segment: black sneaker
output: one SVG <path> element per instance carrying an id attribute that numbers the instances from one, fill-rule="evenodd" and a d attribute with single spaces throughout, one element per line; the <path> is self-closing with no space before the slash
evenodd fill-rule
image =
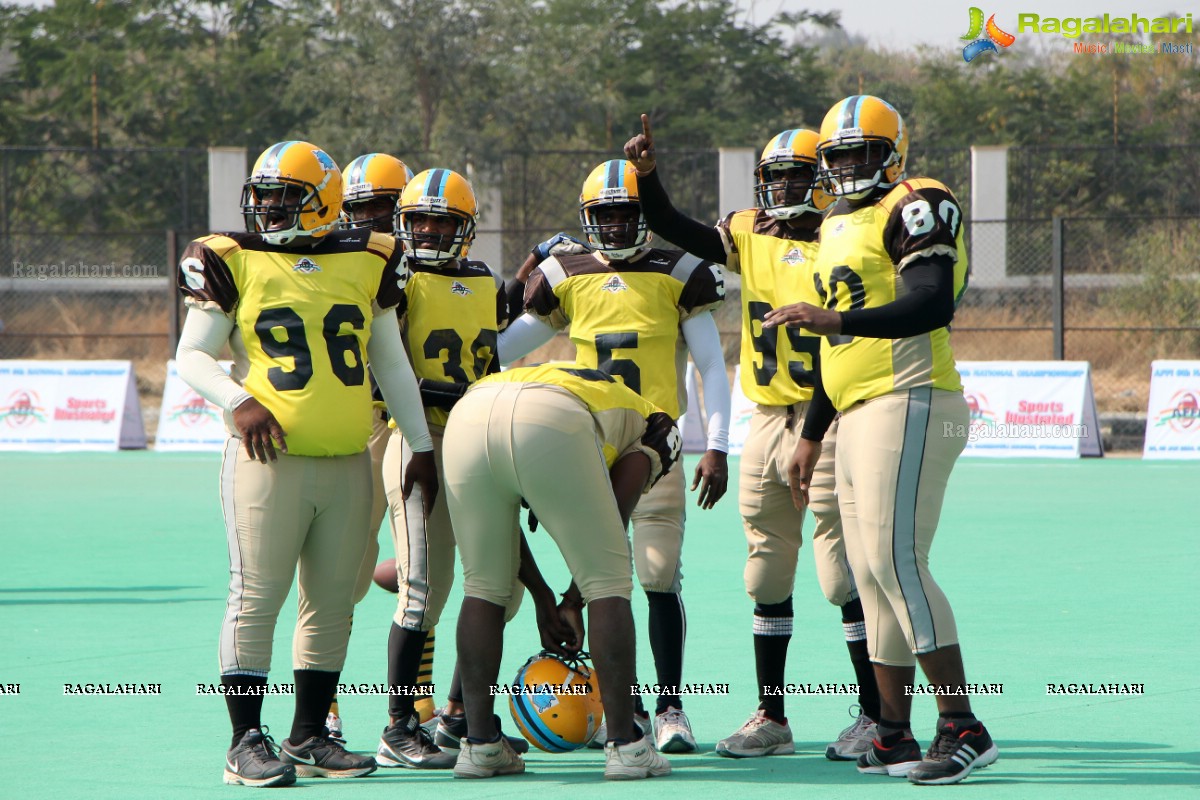
<path id="1" fill-rule="evenodd" d="M 889 748 L 884 747 L 877 738 L 872 741 L 871 749 L 857 759 L 857 768 L 860 773 L 886 775 L 893 777 L 903 777 L 921 762 L 921 752 L 919 744 L 913 738 L 904 738 Z"/>
<path id="2" fill-rule="evenodd" d="M 461 746 L 461 739 L 467 736 L 467 724 L 465 715 L 449 715 L 443 714 L 439 719 L 434 738 L 434 743 L 445 752 L 453 752 L 456 756 Z M 504 736 L 515 753 L 522 754 L 529 752 L 529 743 L 522 737 Z M 494 715 L 496 729 L 501 732 L 500 716 Z"/>
<path id="3" fill-rule="evenodd" d="M 420 725 L 418 715 L 414 713 L 406 718 L 384 729 L 377 751 L 376 759 L 380 766 L 426 769 L 450 769 L 454 767 L 457 759 L 456 754 L 443 752 L 437 747 L 428 731 Z"/>
<path id="4" fill-rule="evenodd" d="M 978 722 L 967 728 L 958 728 L 952 721 L 939 728 L 937 736 L 927 752 L 923 761 L 908 773 L 909 780 L 914 784 L 927 785 L 941 785 L 957 783 L 969 776 L 973 770 L 984 768 L 998 760 L 998 749 L 984 726 Z"/>
<path id="5" fill-rule="evenodd" d="M 254 787 L 289 786 L 296 782 L 296 771 L 294 767 L 281 761 L 276 753 L 275 743 L 265 729 L 252 729 L 247 731 L 237 745 L 228 751 L 224 777 L 224 784 L 235 785 L 239 784 Z"/>
<path id="6" fill-rule="evenodd" d="M 289 740 L 285 740 L 281 748 L 281 755 L 285 762 L 294 765 L 297 776 L 304 777 L 352 778 L 368 775 L 377 769 L 375 758 L 355 754 L 346 750 L 341 741 L 329 737 L 327 728 L 323 735 L 311 737 L 299 745 L 293 743 Z"/>

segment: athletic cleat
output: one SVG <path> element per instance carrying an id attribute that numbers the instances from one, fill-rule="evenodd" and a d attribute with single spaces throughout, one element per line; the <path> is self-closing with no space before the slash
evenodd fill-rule
<path id="1" fill-rule="evenodd" d="M 458 753 L 461 740 L 467 736 L 467 724 L 465 715 L 450 715 L 442 714 L 439 719 L 434 736 L 433 743 L 444 752 Z M 506 736 L 505 736 L 511 748 L 519 755 L 529 751 L 529 743 L 522 737 Z M 497 730 L 501 732 L 499 715 L 494 717 Z"/>
<path id="2" fill-rule="evenodd" d="M 454 778 L 489 778 L 504 775 L 524 773 L 525 767 L 524 759 L 515 752 L 509 743 L 509 737 L 501 736 L 498 741 L 487 743 L 473 743 L 463 737 L 454 767 Z"/>
<path id="3" fill-rule="evenodd" d="M 688 718 L 682 710 L 669 706 L 666 711 L 655 717 L 656 745 L 658 750 L 665 753 L 691 753 L 696 751 L 697 747 Z"/>
<path id="4" fill-rule="evenodd" d="M 998 749 L 984 726 L 977 722 L 972 727 L 958 729 L 954 723 L 948 723 L 939 728 L 937 736 L 922 761 L 908 772 L 908 778 L 913 784 L 928 785 L 942 785 L 958 783 L 967 777 L 976 769 L 982 769 L 998 760 Z"/>
<path id="5" fill-rule="evenodd" d="M 792 732 L 789 726 L 772 720 L 760 709 L 737 731 L 717 744 L 716 751 L 719 755 L 734 758 L 746 758 L 794 754 L 795 750 Z"/>
<path id="6" fill-rule="evenodd" d="M 432 716 L 420 722 L 421 726 L 433 737 L 441 717 L 445 712 L 445 707 L 438 707 L 433 712 Z"/>
<path id="7" fill-rule="evenodd" d="M 587 745 L 588 749 L 604 749 L 608 738 L 606 721 L 602 721 L 597 731 Z M 645 712 L 640 713 L 635 711 L 634 716 L 635 723 L 641 730 L 644 736 L 649 737 L 653 737 L 653 728 L 649 714 Z"/>
<path id="8" fill-rule="evenodd" d="M 835 741 L 828 745 L 825 754 L 827 759 L 837 761 L 857 761 L 859 757 L 870 750 L 877 733 L 877 726 L 869 717 L 861 713 L 861 708 L 854 722 L 843 730 Z M 849 713 L 854 717 L 854 705 Z"/>
<path id="9" fill-rule="evenodd" d="M 341 742 L 325 735 L 311 737 L 299 745 L 285 739 L 281 747 L 281 755 L 284 762 L 293 765 L 297 776 L 302 777 L 353 778 L 367 776 L 378 768 L 375 759 L 369 756 L 363 756 L 347 751 Z"/>
<path id="10" fill-rule="evenodd" d="M 671 769 L 670 762 L 657 751 L 648 737 L 644 737 L 637 742 L 620 744 L 612 742 L 605 744 L 605 763 L 604 778 L 608 780 L 633 780 L 670 775 Z"/>
<path id="11" fill-rule="evenodd" d="M 339 715 L 331 711 L 327 715 L 325 726 L 329 729 L 328 738 L 336 741 L 343 745 L 347 742 L 343 735 L 342 722 Z"/>
<path id="12" fill-rule="evenodd" d="M 413 713 L 405 719 L 385 728 L 377 749 L 376 760 L 382 767 L 400 767 L 422 769 L 449 769 L 455 766 L 455 755 L 443 752 L 435 746 L 429 732 L 419 724 L 417 715 Z"/>
<path id="13" fill-rule="evenodd" d="M 878 739 L 874 740 L 870 749 L 857 759 L 857 768 L 860 773 L 886 775 L 893 777 L 903 777 L 921 762 L 921 753 L 919 744 L 913 738 L 904 738 L 891 748 L 884 748 Z"/>
<path id="14" fill-rule="evenodd" d="M 245 733 L 237 745 L 228 751 L 224 773 L 224 783 L 232 785 L 239 784 L 252 787 L 290 786 L 296 782 L 296 771 L 294 767 L 281 761 L 276 753 L 275 743 L 265 729 L 251 729 Z"/>

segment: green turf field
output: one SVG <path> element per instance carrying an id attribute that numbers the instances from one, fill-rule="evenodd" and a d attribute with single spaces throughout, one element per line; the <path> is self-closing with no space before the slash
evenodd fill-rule
<path id="1" fill-rule="evenodd" d="M 1200 786 L 1200 680 L 1194 611 L 1200 596 L 1194 576 L 1200 564 L 1199 465 L 1118 460 L 1064 462 L 964 460 L 955 471 L 933 555 L 933 570 L 955 607 L 970 682 L 1003 684 L 1003 695 L 977 698 L 975 708 L 1000 746 L 1000 761 L 949 792 L 989 798 L 1175 796 Z M 20 694 L 0 694 L 0 719 L 10 734 L 0 798 L 188 798 L 246 795 L 250 790 L 221 784 L 222 760 L 230 736 L 222 697 L 196 695 L 196 684 L 217 681 L 217 641 L 228 577 L 223 524 L 217 498 L 218 456 L 133 453 L 58 456 L 5 453 L 0 459 L 4 512 L 0 589 L 0 685 L 20 683 Z M 478 782 L 454 781 L 449 774 L 383 770 L 368 778 L 338 782 L 302 779 L 295 790 L 305 797 L 661 797 L 664 791 L 699 800 L 765 788 L 772 796 L 869 798 L 933 792 L 900 780 L 858 775 L 851 764 L 826 761 L 823 747 L 847 724 L 850 696 L 791 697 L 787 708 L 799 751 L 795 756 L 733 762 L 711 753 L 714 743 L 737 728 L 757 705 L 750 632 L 751 605 L 741 586 L 745 546 L 733 491 L 713 512 L 690 511 L 684 566 L 689 635 L 686 681 L 730 684 L 729 696 L 691 697 L 685 705 L 705 754 L 673 757 L 672 777 L 627 785 L 601 781 L 602 753 L 531 754 L 525 776 Z M 822 599 L 807 546 L 801 557 L 788 680 L 815 683 L 853 683 L 837 611 Z M 385 645 L 394 599 L 374 588 L 358 609 L 344 681 L 384 682 Z M 351 749 L 373 751 L 386 715 L 386 697 L 343 697 L 342 712 Z M 529 605 L 509 628 L 503 678 L 508 680 L 537 644 Z M 162 696 L 64 696 L 63 683 L 161 683 Z M 1145 696 L 1047 696 L 1046 683 L 1144 683 Z M 452 665 L 453 628 L 461 595 L 454 594 L 443 618 L 435 677 L 443 699 Z M 294 599 L 281 617 L 272 682 L 289 682 Z M 565 587 L 565 568 L 547 536 L 533 535 L 532 544 L 551 582 Z M 289 729 L 292 697 L 268 697 L 263 716 L 281 741 Z M 932 697 L 914 701 L 914 732 L 927 745 L 936 715 Z M 645 605 L 635 594 L 641 678 L 654 677 L 644 631 Z"/>

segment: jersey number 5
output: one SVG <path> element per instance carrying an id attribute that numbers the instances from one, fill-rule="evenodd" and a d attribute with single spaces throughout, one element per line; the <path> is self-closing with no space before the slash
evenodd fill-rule
<path id="1" fill-rule="evenodd" d="M 291 391 L 303 389 L 314 375 L 310 347 L 305 335 L 304 322 L 294 310 L 288 307 L 263 309 L 254 326 L 264 352 L 272 358 L 293 358 L 293 367 L 291 371 L 278 367 L 270 367 L 267 372 L 268 379 L 277 391 Z M 365 369 L 358 337 L 352 333 L 341 333 L 342 325 L 347 324 L 354 330 L 362 330 L 366 321 L 360 307 L 349 304 L 334 304 L 323 319 L 322 331 L 333 372 L 343 384 L 350 387 L 364 385 Z M 287 335 L 280 340 L 274 332 L 280 328 Z"/>
<path id="2" fill-rule="evenodd" d="M 631 359 L 613 359 L 613 351 L 620 349 L 636 349 L 638 345 L 638 332 L 620 332 L 599 334 L 594 338 L 597 354 L 597 368 L 607 374 L 621 377 L 627 387 L 641 395 L 640 376 L 640 367 Z"/>

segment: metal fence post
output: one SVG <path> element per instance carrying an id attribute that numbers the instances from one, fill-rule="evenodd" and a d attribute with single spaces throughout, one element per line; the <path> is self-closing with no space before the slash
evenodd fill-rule
<path id="1" fill-rule="evenodd" d="M 1051 276 L 1053 341 L 1053 360 L 1065 360 L 1064 305 L 1065 300 L 1064 273 L 1064 229 L 1063 218 L 1057 216 L 1052 219 L 1052 272 Z"/>
<path id="2" fill-rule="evenodd" d="M 178 239 L 178 231 L 169 228 L 166 232 L 167 266 L 167 298 L 169 313 L 169 344 L 172 357 L 179 343 L 181 324 L 180 302 L 174 276 L 179 262 Z"/>

